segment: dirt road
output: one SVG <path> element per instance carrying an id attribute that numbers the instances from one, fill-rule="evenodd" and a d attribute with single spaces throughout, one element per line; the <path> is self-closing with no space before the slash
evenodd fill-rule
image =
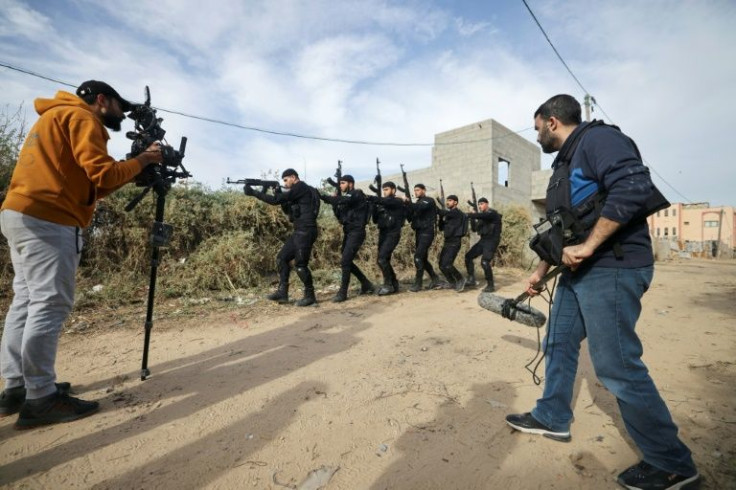
<path id="1" fill-rule="evenodd" d="M 72 381 L 81 397 L 101 400 L 101 413 L 76 422 L 22 432 L 11 429 L 15 417 L 0 419 L 0 484 L 26 488 L 142 488 L 371 489 L 615 489 L 614 476 L 639 458 L 626 434 L 613 397 L 597 383 L 587 352 L 583 353 L 576 389 L 573 440 L 567 444 L 514 432 L 503 422 L 506 413 L 530 410 L 541 391 L 524 367 L 537 351 L 537 330 L 507 321 L 476 306 L 477 292 L 433 291 L 414 294 L 353 299 L 339 306 L 325 301 L 315 308 L 280 307 L 274 315 L 258 317 L 246 306 L 232 312 L 180 321 L 157 320 L 151 347 L 151 378 L 142 383 L 138 378 L 142 337 L 140 325 L 129 322 L 112 330 L 63 335 L 57 366 L 60 380 Z M 736 488 L 736 262 L 684 261 L 659 264 L 638 328 L 645 347 L 645 360 L 705 478 L 704 488 Z M 514 296 L 521 290 L 520 272 L 501 271 L 499 295 Z"/>

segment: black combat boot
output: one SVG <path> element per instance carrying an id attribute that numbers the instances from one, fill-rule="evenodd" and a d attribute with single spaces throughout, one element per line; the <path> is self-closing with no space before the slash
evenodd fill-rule
<path id="1" fill-rule="evenodd" d="M 361 288 L 359 292 L 359 295 L 367 295 L 374 294 L 375 292 L 375 286 L 370 281 L 366 279 L 365 281 L 361 283 Z"/>
<path id="2" fill-rule="evenodd" d="M 439 289 L 441 288 L 441 282 L 439 278 L 436 274 L 432 274 L 434 275 L 431 275 L 430 282 L 427 287 L 428 290 Z"/>
<path id="3" fill-rule="evenodd" d="M 288 283 L 285 285 L 279 284 L 277 290 L 267 296 L 268 300 L 279 302 L 277 303 L 282 304 L 288 303 Z"/>
<path id="4" fill-rule="evenodd" d="M 297 275 L 304 284 L 304 297 L 296 302 L 296 306 L 302 307 L 311 305 L 316 303 L 316 300 L 311 272 L 308 267 L 301 266 L 296 268 Z"/>
<path id="5" fill-rule="evenodd" d="M 313 305 L 317 302 L 314 291 L 314 287 L 307 288 L 306 286 L 304 290 L 304 295 L 302 299 L 301 299 L 296 302 L 296 306 L 302 307 L 307 306 Z"/>
<path id="6" fill-rule="evenodd" d="M 477 284 L 475 276 L 471 274 L 470 273 L 467 277 L 465 287 L 468 288 L 473 288 L 477 287 Z"/>
<path id="7" fill-rule="evenodd" d="M 492 268 L 489 261 L 482 260 L 481 265 L 483 269 L 485 278 L 487 282 L 487 284 L 483 291 L 489 293 L 495 291 L 493 273 Z"/>
<path id="8" fill-rule="evenodd" d="M 346 301 L 348 297 L 348 290 L 350 281 L 351 267 L 343 267 L 341 273 L 341 282 L 340 287 L 336 295 L 332 300 L 333 302 L 337 303 Z"/>
<path id="9" fill-rule="evenodd" d="M 455 270 L 455 276 L 456 280 L 454 284 L 454 285 L 456 292 L 463 292 L 465 288 L 466 284 L 466 280 L 459 271 Z"/>
<path id="10" fill-rule="evenodd" d="M 418 271 L 416 274 L 414 283 L 413 284 L 409 289 L 410 292 L 418 292 L 422 290 L 423 280 L 423 271 Z"/>

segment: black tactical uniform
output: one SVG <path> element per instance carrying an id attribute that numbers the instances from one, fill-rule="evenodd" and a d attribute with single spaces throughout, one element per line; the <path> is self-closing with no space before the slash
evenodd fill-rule
<path id="1" fill-rule="evenodd" d="M 467 215 L 471 220 L 471 228 L 479 234 L 480 239 L 465 255 L 465 262 L 468 276 L 467 285 L 472 286 L 476 285 L 473 260 L 482 255 L 481 264 L 487 284 L 483 291 L 490 292 L 494 291 L 494 282 L 491 262 L 499 245 L 502 228 L 502 215 L 490 208 L 485 212 L 469 213 Z"/>
<path id="2" fill-rule="evenodd" d="M 437 217 L 437 207 L 434 200 L 427 196 L 423 196 L 411 204 L 411 225 L 416 234 L 416 247 L 414 257 L 414 261 L 416 269 L 415 281 L 410 291 L 415 292 L 421 290 L 423 281 L 423 277 L 425 270 L 430 276 L 431 280 L 429 288 L 433 288 L 439 285 L 439 279 L 428 259 L 428 253 L 435 236 L 435 229 Z"/>
<path id="3" fill-rule="evenodd" d="M 289 275 L 291 270 L 290 263 L 294 259 L 297 274 L 304 286 L 304 297 L 295 304 L 299 306 L 307 306 L 316 302 L 311 272 L 308 265 L 313 245 L 318 235 L 316 219 L 319 212 L 320 203 L 318 190 L 299 180 L 287 192 L 278 192 L 273 195 L 251 189 L 248 193 L 262 201 L 272 205 L 280 205 L 294 226 L 294 230 L 282 247 L 277 256 L 279 279 L 279 285 L 277 291 L 269 295 L 269 299 L 281 302 L 288 302 Z"/>
<path id="4" fill-rule="evenodd" d="M 362 190 L 354 189 L 346 192 L 339 196 L 320 196 L 322 200 L 332 205 L 338 221 L 342 224 L 344 233 L 341 250 L 342 254 L 341 261 L 341 286 L 333 301 L 337 302 L 346 301 L 351 274 L 355 275 L 361 284 L 360 294 L 371 294 L 375 291 L 373 285 L 354 262 L 356 256 L 366 237 L 365 227 L 370 216 L 369 206 L 365 195 Z"/>
<path id="5" fill-rule="evenodd" d="M 400 240 L 401 232 L 407 216 L 407 206 L 402 199 L 394 196 L 388 197 L 370 197 L 373 204 L 373 220 L 379 229 L 378 252 L 377 263 L 382 272 L 384 282 L 377 294 L 386 295 L 395 293 L 399 291 L 399 283 L 390 261 L 393 253 Z"/>
<path id="6" fill-rule="evenodd" d="M 467 232 L 467 218 L 465 214 L 456 207 L 452 209 L 440 209 L 440 228 L 444 234 L 444 244 L 440 254 L 439 262 L 441 270 L 450 284 L 459 292 L 463 290 L 465 285 L 465 280 L 454 264 L 454 262 L 460 250 L 462 238 Z"/>

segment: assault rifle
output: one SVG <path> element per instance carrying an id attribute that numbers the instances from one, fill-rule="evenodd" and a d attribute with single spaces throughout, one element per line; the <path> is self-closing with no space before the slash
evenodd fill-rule
<path id="1" fill-rule="evenodd" d="M 378 158 L 376 158 L 376 169 L 377 173 L 374 179 L 374 184 L 369 185 L 369 189 L 379 197 L 383 196 L 382 195 L 382 178 L 380 170 L 380 162 Z"/>
<path id="2" fill-rule="evenodd" d="M 471 190 L 472 200 L 469 200 L 468 203 L 471 207 L 477 214 L 478 211 L 478 203 L 475 190 L 473 184 L 473 182 L 471 182 Z"/>
<path id="3" fill-rule="evenodd" d="M 338 160 L 336 172 L 335 172 L 334 176 L 337 180 L 333 180 L 331 177 L 325 180 L 327 183 L 336 189 L 336 195 L 339 196 L 341 195 L 341 191 L 339 183 L 342 178 L 342 161 Z"/>
<path id="4" fill-rule="evenodd" d="M 409 202 L 413 202 L 411 197 L 409 184 L 406 172 L 404 169 L 404 165 L 400 163 L 400 165 L 404 187 L 397 186 L 397 189 L 403 193 L 404 193 L 407 198 L 408 198 Z"/>
<path id="5" fill-rule="evenodd" d="M 274 189 L 275 193 L 281 191 L 281 186 L 279 182 L 274 180 L 267 180 L 250 178 L 234 180 L 227 178 L 226 183 L 228 184 L 243 185 L 249 187 L 262 187 L 264 193 L 270 188 Z"/>
<path id="6" fill-rule="evenodd" d="M 446 209 L 446 203 L 445 194 L 442 182 L 442 179 L 439 179 L 440 185 L 440 197 L 436 198 L 438 202 L 443 210 Z"/>

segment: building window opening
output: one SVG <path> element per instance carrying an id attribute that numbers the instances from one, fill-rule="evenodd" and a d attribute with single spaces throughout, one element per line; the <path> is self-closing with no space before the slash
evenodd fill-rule
<path id="1" fill-rule="evenodd" d="M 677 236 L 677 234 L 676 227 L 672 227 L 672 234 L 673 236 Z"/>
<path id="2" fill-rule="evenodd" d="M 660 228 L 658 227 L 657 229 L 656 236 L 659 237 L 660 235 Z"/>
<path id="3" fill-rule="evenodd" d="M 675 217 L 676 217 L 676 214 L 677 210 L 675 209 L 671 210 L 673 211 L 672 216 Z"/>
<path id="4" fill-rule="evenodd" d="M 499 157 L 498 164 L 498 177 L 497 181 L 498 185 L 501 185 L 505 187 L 509 187 L 509 180 L 510 162 Z"/>
<path id="5" fill-rule="evenodd" d="M 664 212 L 664 216 L 667 217 L 668 215 L 668 209 L 665 209 Z"/>
<path id="6" fill-rule="evenodd" d="M 718 227 L 719 221 L 715 220 L 706 220 L 708 221 L 704 221 L 704 227 Z"/>
<path id="7" fill-rule="evenodd" d="M 668 235 L 668 229 L 666 226 L 664 229 L 664 236 L 667 237 Z"/>

